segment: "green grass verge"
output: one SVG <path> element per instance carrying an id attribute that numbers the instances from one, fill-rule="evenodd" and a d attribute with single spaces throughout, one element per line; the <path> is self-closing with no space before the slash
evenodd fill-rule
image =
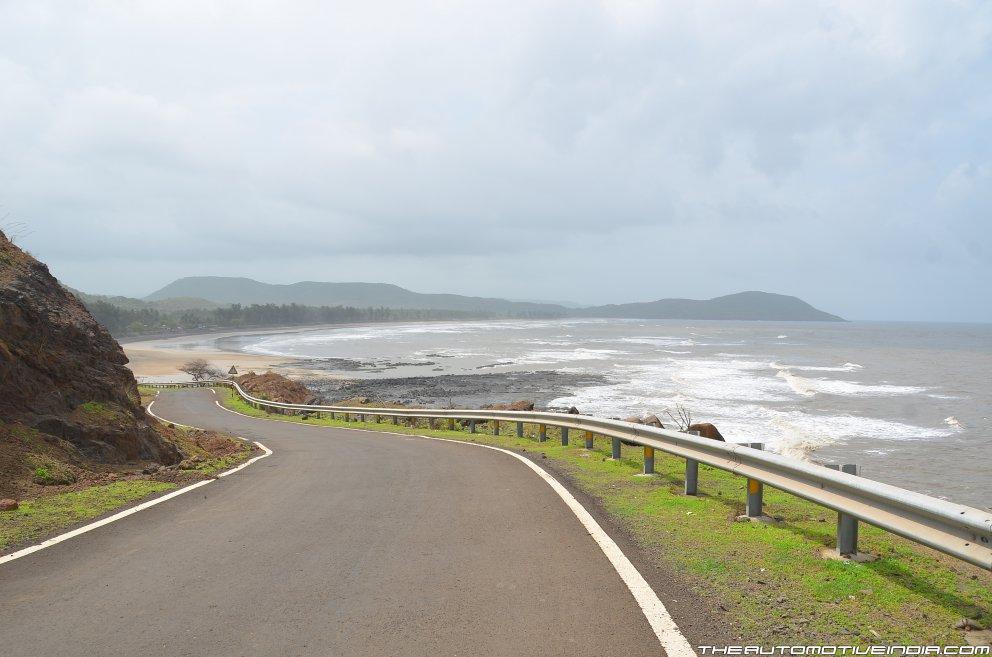
<path id="1" fill-rule="evenodd" d="M 154 387 L 138 384 L 138 390 L 141 404 L 146 407 L 149 402 L 153 400 L 160 389 Z"/>
<path id="2" fill-rule="evenodd" d="M 139 480 L 118 482 L 89 488 L 83 490 L 23 501 L 15 511 L 0 512 L 0 550 L 44 536 L 86 520 L 91 519 L 152 494 L 174 488 L 176 484 Z"/>
<path id="3" fill-rule="evenodd" d="M 814 644 L 829 642 L 859 645 L 890 643 L 963 644 L 963 634 L 952 626 L 964 616 L 992 625 L 992 575 L 862 523 L 859 548 L 879 556 L 877 561 L 862 564 L 824 559 L 821 551 L 834 547 L 836 515 L 829 510 L 765 486 L 765 512 L 782 520 L 774 524 L 742 523 L 733 519 L 744 511 L 744 479 L 706 466 L 700 466 L 700 496 L 683 495 L 684 460 L 656 453 L 656 476 L 642 478 L 640 448 L 624 447 L 621 461 L 610 461 L 610 442 L 599 436 L 592 450 L 584 450 L 582 436 L 572 432 L 571 446 L 561 446 L 559 430 L 548 427 L 548 440 L 541 444 L 533 438 L 515 438 L 513 424 L 503 423 L 503 435 L 493 437 L 490 426 L 479 423 L 479 433 L 328 419 L 268 413 L 249 406 L 229 388 L 217 388 L 221 404 L 247 415 L 324 426 L 376 429 L 443 437 L 541 453 L 602 505 L 656 559 L 685 574 L 696 590 L 722 603 L 738 621 L 745 636 L 771 644 L 792 639 Z M 536 426 L 526 425 L 527 435 L 536 436 Z M 356 408 L 356 412 L 375 413 L 373 408 Z"/>

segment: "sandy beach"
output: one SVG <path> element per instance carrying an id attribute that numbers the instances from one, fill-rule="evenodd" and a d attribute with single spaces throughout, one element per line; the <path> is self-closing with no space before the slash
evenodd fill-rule
<path id="1" fill-rule="evenodd" d="M 193 359 L 201 358 L 226 374 L 233 365 L 240 372 L 277 370 L 285 375 L 306 373 L 295 366 L 297 361 L 281 357 L 251 354 L 217 348 L 215 340 L 235 333 L 215 333 L 200 335 L 191 335 L 173 338 L 148 340 L 121 343 L 129 362 L 128 366 L 140 381 L 175 381 L 190 380 L 189 376 L 179 371 L 179 367 Z"/>

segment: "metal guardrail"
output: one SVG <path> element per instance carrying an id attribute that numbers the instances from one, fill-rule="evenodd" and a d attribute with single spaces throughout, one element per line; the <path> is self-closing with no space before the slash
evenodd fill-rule
<path id="1" fill-rule="evenodd" d="M 621 442 L 643 446 L 646 472 L 653 472 L 654 449 L 686 459 L 686 494 L 695 495 L 699 463 L 746 477 L 748 499 L 746 515 L 753 518 L 760 517 L 762 484 L 766 484 L 838 512 L 838 550 L 845 555 L 857 553 L 857 522 L 862 521 L 985 569 L 992 570 L 992 512 L 954 503 L 843 472 L 756 449 L 748 445 L 720 442 L 680 432 L 615 420 L 550 412 L 465 409 L 425 409 L 383 408 L 290 404 L 265 400 L 248 395 L 235 381 L 212 380 L 192 383 L 147 383 L 153 387 L 230 387 L 253 407 L 314 414 L 372 416 L 377 422 L 386 416 L 396 423 L 402 418 L 447 419 L 451 429 L 457 420 L 466 421 L 474 433 L 476 422 L 492 422 L 497 433 L 501 422 L 516 423 L 517 435 L 522 435 L 523 423 L 539 425 L 539 440 L 546 440 L 546 426 L 553 426 L 562 429 L 562 442 L 566 444 L 571 430 L 585 432 L 587 447 L 593 433 L 613 439 L 613 457 L 619 459 Z"/>

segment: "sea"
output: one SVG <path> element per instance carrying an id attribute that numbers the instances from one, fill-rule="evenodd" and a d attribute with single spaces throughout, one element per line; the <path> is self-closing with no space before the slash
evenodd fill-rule
<path id="1" fill-rule="evenodd" d="M 901 323 L 784 323 L 577 319 L 444 322 L 371 325 L 226 337 L 223 348 L 301 359 L 331 378 L 383 383 L 447 381 L 453 384 L 439 387 L 433 403 L 503 401 L 528 397 L 549 408 L 575 406 L 585 414 L 621 418 L 657 414 L 664 422 L 681 407 L 696 421 L 714 423 L 729 442 L 763 443 L 766 449 L 794 457 L 828 463 L 854 463 L 860 475 L 980 508 L 992 508 L 989 480 L 992 469 L 992 325 Z M 458 394 L 472 380 L 484 387 L 498 382 L 499 399 L 471 397 Z"/>

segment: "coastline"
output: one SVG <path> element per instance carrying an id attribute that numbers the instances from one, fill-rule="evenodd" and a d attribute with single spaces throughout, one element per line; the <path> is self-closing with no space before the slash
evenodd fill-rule
<path id="1" fill-rule="evenodd" d="M 304 359 L 248 353 L 234 349 L 224 348 L 223 342 L 226 338 L 276 334 L 288 334 L 371 326 L 386 326 L 394 324 L 422 323 L 426 324 L 442 322 L 449 320 L 421 320 L 417 321 L 357 322 L 281 326 L 210 329 L 164 334 L 125 336 L 117 339 L 129 361 L 127 365 L 139 380 L 149 382 L 172 380 L 189 380 L 189 376 L 179 371 L 178 367 L 195 358 L 201 358 L 226 373 L 233 364 L 240 372 L 251 370 L 275 370 L 289 376 L 318 376 L 323 379 L 340 378 L 324 370 L 308 368 Z"/>
<path id="2" fill-rule="evenodd" d="M 192 359 L 201 358 L 226 374 L 232 365 L 240 372 L 276 370 L 286 375 L 301 375 L 310 373 L 296 367 L 298 361 L 281 357 L 254 354 L 218 347 L 218 339 L 238 335 L 286 332 L 291 329 L 278 328 L 241 331 L 208 331 L 171 337 L 147 339 L 143 336 L 136 339 L 119 341 L 129 361 L 127 365 L 140 382 L 148 382 L 172 380 L 189 380 L 190 376 L 179 371 L 179 367 Z"/>

